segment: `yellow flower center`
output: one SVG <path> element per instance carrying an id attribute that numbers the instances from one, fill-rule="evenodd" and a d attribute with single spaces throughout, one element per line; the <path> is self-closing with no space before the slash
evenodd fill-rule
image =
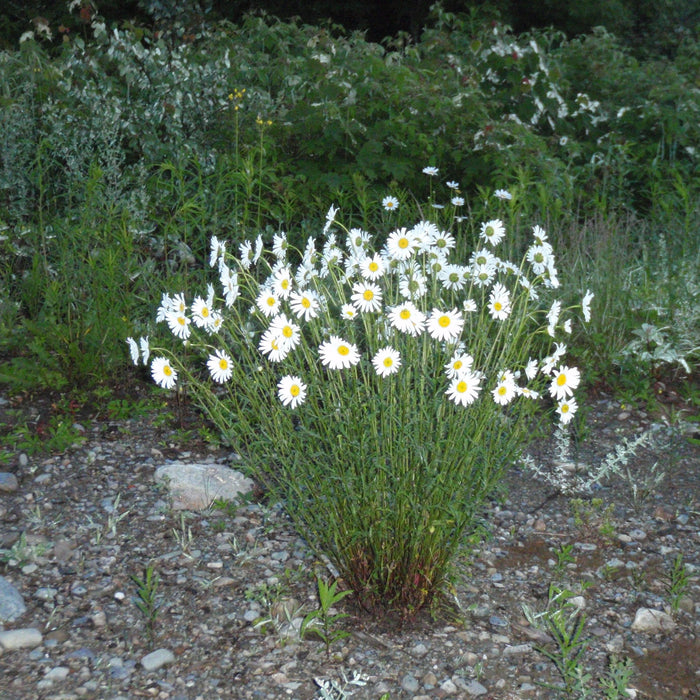
<path id="1" fill-rule="evenodd" d="M 501 311 L 502 309 L 503 308 L 501 303 L 497 301 L 494 304 L 494 310 L 497 311 Z"/>
<path id="2" fill-rule="evenodd" d="M 393 359 L 389 356 L 388 356 L 384 358 L 383 362 L 384 366 L 388 368 L 394 365 Z"/>
<path id="3" fill-rule="evenodd" d="M 271 296 L 267 298 L 267 305 L 270 307 L 274 307 L 276 302 L 276 301 L 275 297 Z"/>
<path id="4" fill-rule="evenodd" d="M 441 327 L 446 328 L 450 325 L 451 321 L 450 317 L 448 315 L 444 315 L 439 318 L 438 322 Z"/>
<path id="5" fill-rule="evenodd" d="M 407 238 L 403 237 L 398 240 L 398 244 L 399 248 L 404 249 L 408 247 L 409 245 L 409 241 Z"/>
<path id="6" fill-rule="evenodd" d="M 181 316 L 177 318 L 177 320 L 180 325 L 182 326 L 186 325 L 186 321 L 185 317 Z"/>
<path id="7" fill-rule="evenodd" d="M 467 383 L 463 381 L 461 381 L 457 384 L 456 388 L 457 392 L 462 393 L 466 392 L 468 387 L 467 388 Z"/>
<path id="8" fill-rule="evenodd" d="M 288 325 L 283 328 L 282 333 L 286 338 L 288 338 L 292 337 L 293 333 L 293 329 Z"/>
<path id="9" fill-rule="evenodd" d="M 463 364 L 461 360 L 456 360 L 453 365 L 453 369 L 458 370 L 462 368 Z"/>
<path id="10" fill-rule="evenodd" d="M 219 366 L 222 371 L 226 371 L 227 370 L 229 365 L 227 360 L 223 358 L 222 357 L 219 361 Z"/>
<path id="11" fill-rule="evenodd" d="M 570 409 L 569 405 L 567 404 L 563 404 L 560 409 L 562 413 L 568 413 Z"/>
<path id="12" fill-rule="evenodd" d="M 344 356 L 349 354 L 350 350 L 346 345 L 340 345 L 337 350 L 338 354 Z"/>
<path id="13" fill-rule="evenodd" d="M 202 311 L 201 312 L 202 317 L 206 317 L 205 318 L 209 316 L 209 311 L 207 307 L 203 307 Z"/>
<path id="14" fill-rule="evenodd" d="M 566 375 L 562 372 L 557 378 L 557 385 L 560 386 L 564 386 L 566 383 Z"/>
<path id="15" fill-rule="evenodd" d="M 368 289 L 366 289 L 363 294 L 363 298 L 367 301 L 372 301 L 373 297 L 374 299 L 374 294 L 372 290 Z"/>
<path id="16" fill-rule="evenodd" d="M 500 386 L 498 389 L 498 393 L 500 396 L 504 396 L 507 392 L 507 390 L 505 386 Z"/>
<path id="17" fill-rule="evenodd" d="M 305 308 L 310 308 L 311 304 L 311 302 L 309 298 L 305 297 L 301 299 L 301 305 Z"/>
<path id="18" fill-rule="evenodd" d="M 282 289 L 287 290 L 289 287 L 289 280 L 285 278 L 281 281 L 281 285 L 280 285 Z"/>
<path id="19" fill-rule="evenodd" d="M 371 272 L 375 272 L 379 269 L 379 265 L 374 261 L 370 262 L 368 267 Z"/>
<path id="20" fill-rule="evenodd" d="M 300 393 L 300 388 L 298 385 L 294 384 L 289 389 L 290 393 L 293 397 L 297 397 Z"/>
<path id="21" fill-rule="evenodd" d="M 170 377 L 172 374 L 173 373 L 171 367 L 168 365 L 164 365 L 163 370 L 163 374 L 168 377 Z"/>
<path id="22" fill-rule="evenodd" d="M 270 346 L 273 350 L 278 350 L 279 348 L 279 347 L 276 340 L 274 339 L 272 339 Z"/>
<path id="23" fill-rule="evenodd" d="M 402 309 L 399 315 L 402 320 L 407 320 L 411 317 L 411 312 L 407 309 Z"/>

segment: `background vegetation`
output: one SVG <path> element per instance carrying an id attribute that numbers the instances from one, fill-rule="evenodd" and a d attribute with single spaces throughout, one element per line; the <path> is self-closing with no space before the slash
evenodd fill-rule
<path id="1" fill-rule="evenodd" d="M 603 383 L 624 395 L 652 402 L 660 380 L 690 377 L 699 352 L 698 150 L 700 142 L 700 51 L 696 3 L 655 0 L 632 12 L 632 2 L 598 3 L 568 3 L 540 3 L 548 15 L 536 16 L 505 0 L 487 8 L 474 4 L 455 14 L 450 3 L 425 10 L 418 30 L 411 26 L 380 43 L 328 21 L 313 24 L 256 13 L 228 17 L 217 3 L 190 3 L 182 14 L 173 3 L 141 0 L 116 9 L 116 2 L 35 3 L 43 18 L 28 26 L 13 2 L 1 17 L 0 101 L 0 380 L 16 389 L 102 386 L 130 372 L 125 336 L 148 333 L 135 322 L 155 310 L 166 275 L 183 289 L 205 264 L 211 234 L 232 242 L 285 230 L 297 242 L 320 230 L 330 203 L 341 206 L 346 221 L 384 234 L 403 221 L 414 221 L 421 203 L 450 204 L 446 181 L 458 181 L 466 219 L 457 223 L 454 209 L 434 210 L 441 224 L 468 240 L 495 211 L 494 188 L 507 188 L 514 196 L 498 208 L 518 244 L 536 223 L 544 226 L 560 252 L 571 299 L 590 287 L 596 294 L 592 326 L 570 340 L 591 387 Z M 389 193 L 401 204 L 390 220 L 379 203 Z M 421 171 L 426 164 L 440 167 L 440 177 L 429 184 Z M 546 16 L 557 20 L 561 29 L 539 28 Z M 240 14 L 251 5 L 229 3 Z M 497 20 L 497 11 L 517 29 Z"/>

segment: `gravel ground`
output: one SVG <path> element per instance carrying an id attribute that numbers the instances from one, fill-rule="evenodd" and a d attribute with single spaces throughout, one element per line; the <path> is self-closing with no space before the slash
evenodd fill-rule
<path id="1" fill-rule="evenodd" d="M 174 420 L 151 413 L 118 421 L 78 415 L 85 441 L 59 454 L 33 456 L 14 451 L 0 465 L 0 595 L 0 697 L 4 700 L 90 698 L 320 698 L 317 678 L 341 684 L 361 673 L 366 685 L 347 685 L 346 697 L 422 699 L 479 697 L 494 700 L 568 697 L 541 684 L 561 682 L 555 666 L 537 647 L 556 648 L 523 614 L 523 604 L 535 611 L 545 610 L 550 583 L 571 590 L 586 619 L 583 636 L 589 644 L 579 664 L 591 677 L 589 698 L 606 698 L 597 681 L 613 657 L 632 660 L 635 697 L 668 700 L 700 697 L 700 450 L 678 429 L 669 445 L 640 452 L 629 464 L 638 487 L 649 480 L 655 462 L 666 478 L 644 501 L 635 502 L 629 479 L 612 481 L 579 505 L 516 469 L 508 476 L 504 498 L 490 505 L 484 517 L 491 533 L 476 550 L 465 551 L 453 600 L 411 620 L 369 617 L 350 595 L 337 608 L 348 615 L 337 626 L 350 634 L 327 649 L 318 639 L 298 639 L 302 615 L 317 607 L 315 575 L 329 576 L 290 525 L 281 508 L 259 501 L 229 509 L 173 510 L 168 488 L 154 481 L 155 468 L 173 461 L 235 464 L 230 451 L 205 444 L 194 430 L 175 429 Z M 595 400 L 587 422 L 590 432 L 582 460 L 594 464 L 626 435 L 634 435 L 653 420 L 602 395 Z M 5 432 L 21 412 L 36 429 L 50 420 L 50 401 L 3 397 L 0 402 Z M 149 563 L 160 580 L 155 596 L 159 607 L 150 635 L 147 617 L 138 609 L 135 576 L 142 578 Z M 671 573 L 678 554 L 682 554 L 685 574 L 670 595 Z M 554 451 L 542 448 L 541 460 Z"/>

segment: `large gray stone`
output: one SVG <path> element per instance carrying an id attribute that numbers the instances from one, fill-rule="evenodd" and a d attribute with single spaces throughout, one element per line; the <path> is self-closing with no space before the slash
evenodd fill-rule
<path id="1" fill-rule="evenodd" d="M 156 670 L 166 665 L 174 663 L 175 659 L 173 652 L 168 649 L 160 648 L 144 656 L 141 660 L 141 664 L 146 671 L 151 671 Z"/>
<path id="2" fill-rule="evenodd" d="M 16 477 L 13 473 L 7 472 L 0 472 L 0 492 L 15 492 L 18 488 L 18 481 Z"/>
<path id="3" fill-rule="evenodd" d="M 9 630 L 0 632 L 0 647 L 5 650 L 12 650 L 22 648 L 33 648 L 41 644 L 43 637 L 40 631 L 34 628 L 21 628 L 23 629 Z"/>
<path id="4" fill-rule="evenodd" d="M 233 502 L 240 494 L 250 492 L 253 488 L 254 482 L 239 472 L 224 465 L 213 463 L 189 463 L 175 462 L 158 467 L 155 476 L 157 482 L 167 484 L 172 498 L 172 502 L 174 510 L 200 510 L 209 507 L 213 501 L 219 499 Z"/>
<path id="5" fill-rule="evenodd" d="M 0 622 L 12 622 L 23 614 L 26 610 L 23 598 L 14 586 L 6 579 L 0 576 Z"/>
<path id="6" fill-rule="evenodd" d="M 672 631 L 676 625 L 672 617 L 666 613 L 662 611 L 646 608 L 641 608 L 636 611 L 635 618 L 631 627 L 632 631 L 654 634 L 660 632 L 665 632 Z"/>

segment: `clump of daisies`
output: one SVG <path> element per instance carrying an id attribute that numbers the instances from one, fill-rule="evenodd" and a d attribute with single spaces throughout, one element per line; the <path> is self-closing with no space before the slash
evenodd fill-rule
<path id="1" fill-rule="evenodd" d="M 559 284 L 553 249 L 543 228 L 534 226 L 531 243 L 518 265 L 499 256 L 507 231 L 497 218 L 480 224 L 477 249 L 456 259 L 464 243 L 428 220 L 393 229 L 379 242 L 365 230 L 342 227 L 332 206 L 322 232 L 297 251 L 280 232 L 267 247 L 260 237 L 235 248 L 213 237 L 209 263 L 216 276 L 215 284 L 188 299 L 183 292 L 164 295 L 155 318 L 169 342 L 128 339 L 134 363 L 148 363 L 155 383 L 170 390 L 185 382 L 210 418 L 245 457 L 251 473 L 283 502 L 300 532 L 321 556 L 327 557 L 367 606 L 415 611 L 442 590 L 461 541 L 474 527 L 484 502 L 527 441 L 535 413 L 550 409 L 564 425 L 576 414 L 580 371 L 566 362 L 566 338 L 575 323 L 589 319 L 591 295 L 587 292 L 578 308 L 564 308 L 556 296 Z"/>

